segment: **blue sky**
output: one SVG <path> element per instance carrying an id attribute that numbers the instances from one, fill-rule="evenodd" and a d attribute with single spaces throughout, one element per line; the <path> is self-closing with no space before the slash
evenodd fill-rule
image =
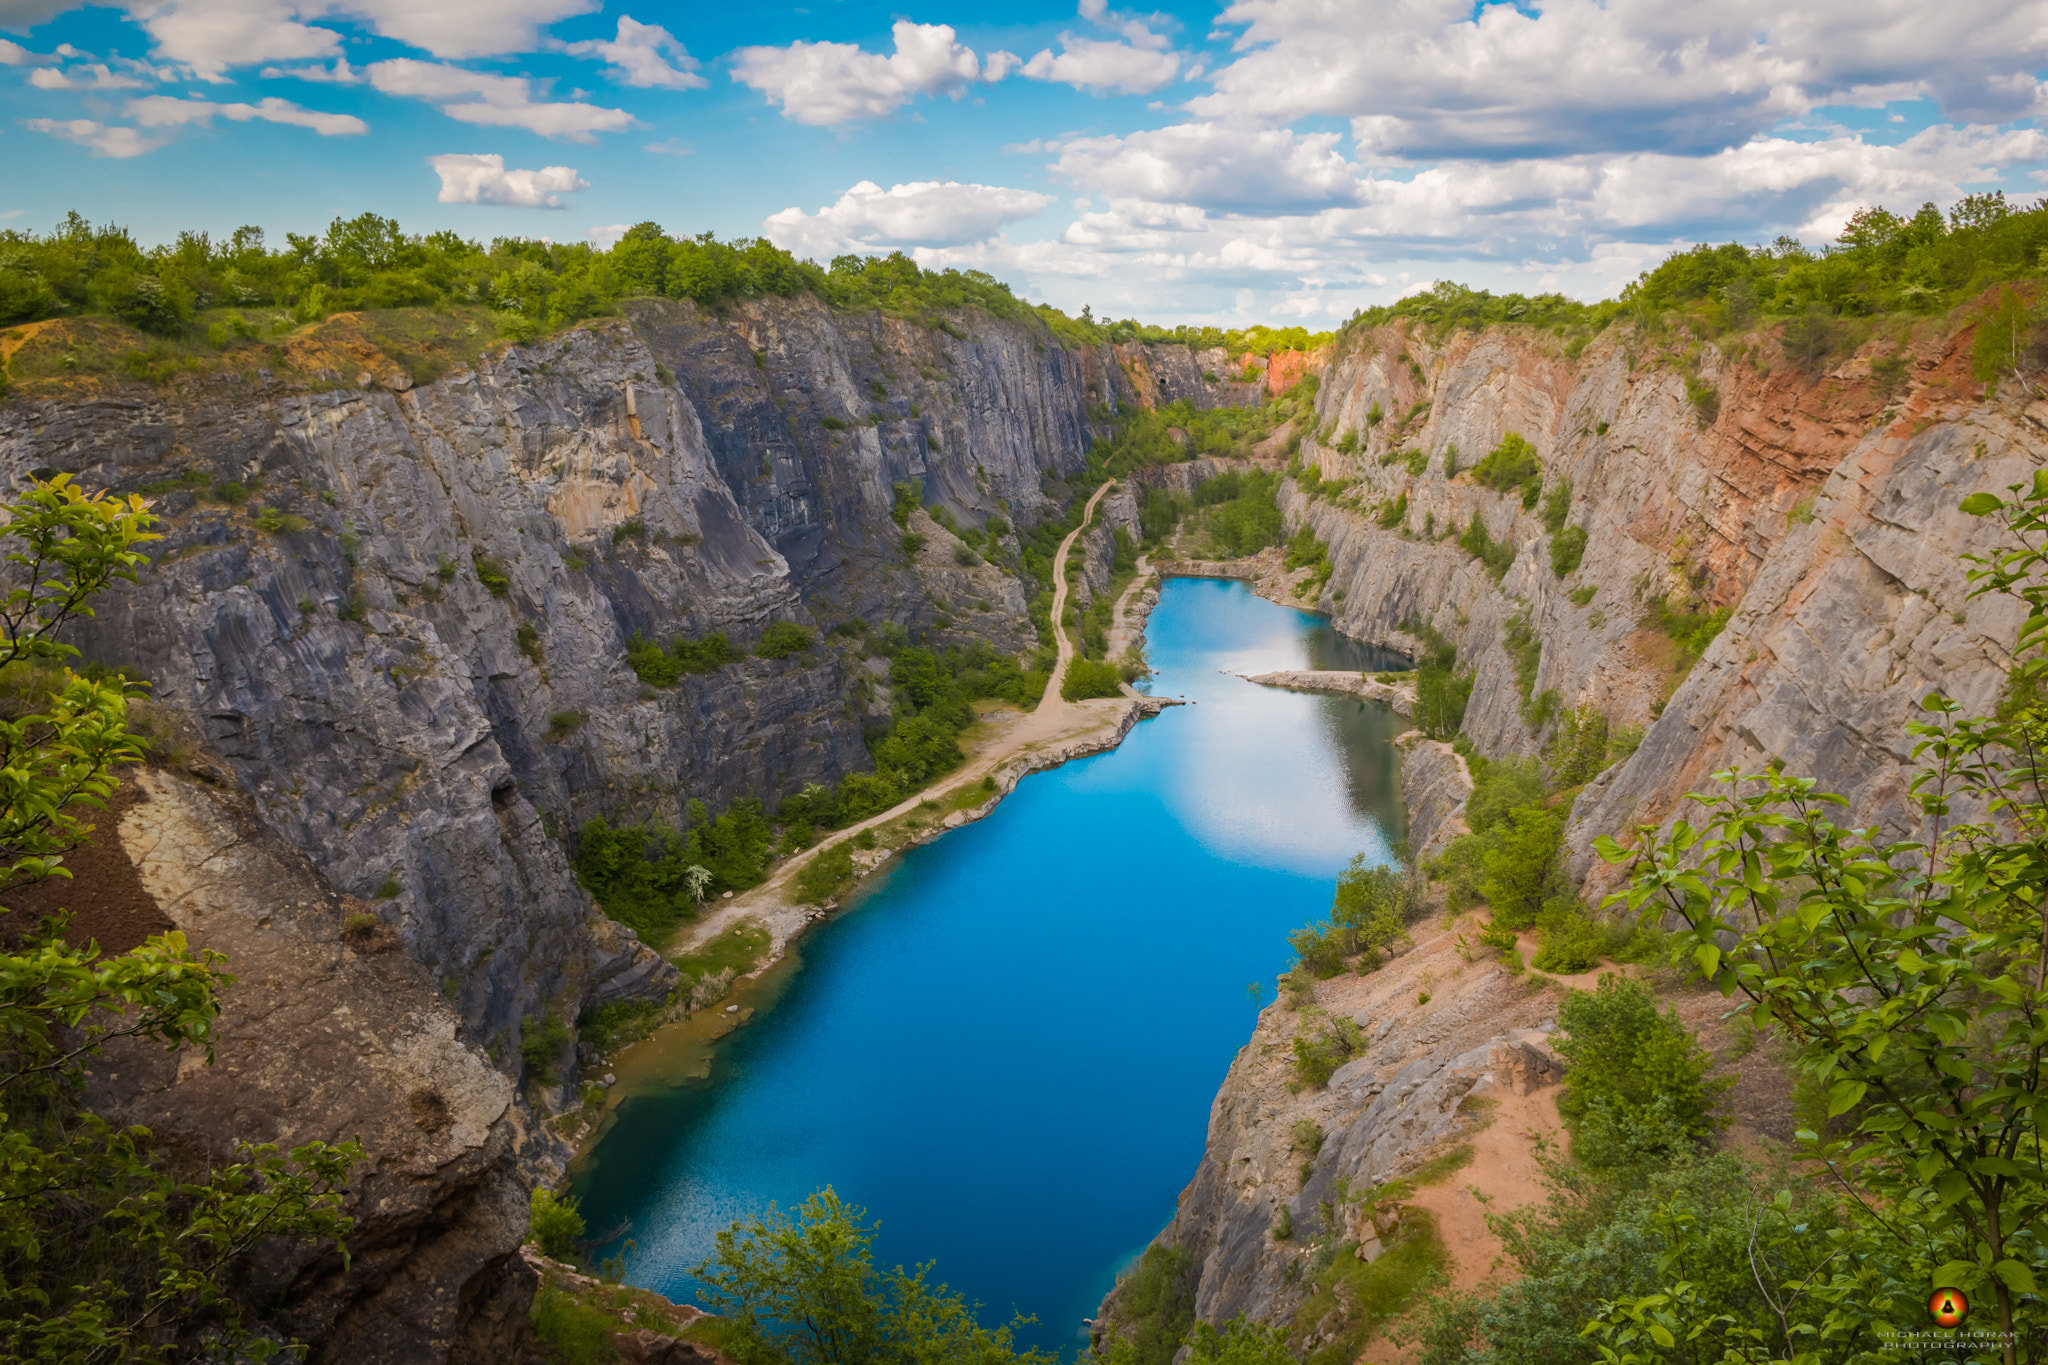
<path id="1" fill-rule="evenodd" d="M 611 3 L 606 0 L 128 0 L 119 6 L 0 0 L 0 226 L 42 231 L 69 210 L 127 225 L 146 243 L 188 228 L 317 232 L 333 217 L 375 209 L 413 230 L 600 240 L 648 218 L 677 233 L 764 234 L 804 255 L 908 249 L 928 265 L 985 268 L 1035 300 L 1156 321 L 1296 321 L 1319 327 L 1435 279 L 1598 297 L 1691 240 L 1828 239 L 1862 202 L 1903 209 L 1995 187 L 2029 200 L 2048 187 L 2048 3 L 1727 0 L 1712 7 L 1626 0 L 1477 5 L 1451 0 L 1252 0 L 1145 10 L 937 1 L 913 11 L 850 0 L 795 6 Z"/>

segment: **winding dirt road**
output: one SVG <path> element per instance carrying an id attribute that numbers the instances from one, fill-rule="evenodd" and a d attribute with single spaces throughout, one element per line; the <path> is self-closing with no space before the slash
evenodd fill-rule
<path id="1" fill-rule="evenodd" d="M 1051 610 L 1057 661 L 1038 705 L 950 776 L 919 791 L 889 809 L 824 837 L 811 849 L 783 861 L 762 885 L 715 904 L 702 918 L 682 927 L 663 951 L 670 956 L 689 951 L 743 918 L 765 923 L 772 935 L 771 958 L 780 955 L 784 944 L 816 914 L 812 908 L 793 904 L 788 893 L 798 871 L 821 852 L 876 826 L 880 826 L 1000 770 L 1022 754 L 1088 739 L 1115 730 L 1132 701 L 1122 698 L 1069 702 L 1059 694 L 1065 671 L 1075 651 L 1061 623 L 1068 596 L 1066 568 L 1072 546 L 1092 520 L 1097 505 L 1117 481 L 1109 479 L 1087 501 L 1081 521 L 1060 543 L 1053 565 L 1054 597 Z"/>

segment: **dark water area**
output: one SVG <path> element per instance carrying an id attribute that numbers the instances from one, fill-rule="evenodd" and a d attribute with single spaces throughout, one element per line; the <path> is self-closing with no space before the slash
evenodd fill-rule
<path id="1" fill-rule="evenodd" d="M 1337 635 L 1317 617 L 1260 600 L 1238 582 L 1169 580 L 1147 629 L 1152 691 L 1193 701 L 1138 725 L 1117 751 L 1029 777 L 989 816 L 893 860 L 743 1000 L 761 1014 L 726 1040 L 621 1067 L 623 1101 L 571 1181 L 591 1228 L 611 1233 L 599 1256 L 624 1252 L 628 1280 L 687 1300 L 719 1230 L 776 1202 L 787 1209 L 826 1184 L 880 1221 L 876 1258 L 883 1266 L 937 1261 L 934 1276 L 983 1306 L 984 1322 L 1035 1314 L 1019 1342 L 1071 1352 L 1115 1275 L 1167 1222 L 1202 1153 L 1211 1099 L 1258 1009 L 1247 990 L 1289 966 L 1286 933 L 1327 913 L 1335 877 L 1356 853 L 1381 862 L 1406 829 L 1392 739 L 1407 723 L 1356 698 L 1277 692 L 1230 675 L 1288 669 L 1401 667 L 1400 658 Z"/>

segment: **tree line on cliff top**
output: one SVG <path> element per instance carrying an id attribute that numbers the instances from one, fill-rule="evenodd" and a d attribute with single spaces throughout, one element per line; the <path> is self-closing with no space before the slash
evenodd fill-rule
<path id="1" fill-rule="evenodd" d="M 765 239 L 672 236 L 654 222 L 638 223 L 611 247 L 502 237 L 485 244 L 448 231 L 414 235 L 374 212 L 334 221 L 323 235 L 286 233 L 283 247 L 273 247 L 261 227 L 244 226 L 218 241 L 205 232 L 180 232 L 173 242 L 144 248 L 123 227 L 92 224 L 74 212 L 50 232 L 0 230 L 0 325 L 88 313 L 109 315 L 160 336 L 216 328 L 230 342 L 239 327 L 289 328 L 347 310 L 474 304 L 494 309 L 503 335 L 518 337 L 615 312 L 620 298 L 658 295 L 718 308 L 738 298 L 809 293 L 838 308 L 876 308 L 941 327 L 948 311 L 972 307 L 1005 319 L 1037 322 L 1071 344 L 1144 341 L 1223 349 L 1234 358 L 1314 348 L 1335 336 L 1299 328 L 1161 327 L 1032 305 L 983 270 L 925 270 L 901 251 L 884 256 L 842 255 L 825 264 L 799 258 Z M 1702 245 L 1674 254 L 1611 299 L 1589 304 L 1554 293 L 1498 295 L 1451 282 L 1351 316 L 1345 332 L 1408 319 L 1439 331 L 1507 324 L 1596 331 L 1621 316 L 1650 319 L 1669 309 L 1687 310 L 1723 327 L 1817 311 L 1833 316 L 1939 311 L 2002 281 L 2037 273 L 2048 241 L 2048 201 L 2016 206 L 1999 193 L 1967 195 L 1945 214 L 1930 202 L 1907 218 L 1875 206 L 1857 211 L 1837 242 L 1812 249 L 1787 236 L 1768 246 Z M 271 310 L 268 318 L 226 320 L 222 310 Z"/>

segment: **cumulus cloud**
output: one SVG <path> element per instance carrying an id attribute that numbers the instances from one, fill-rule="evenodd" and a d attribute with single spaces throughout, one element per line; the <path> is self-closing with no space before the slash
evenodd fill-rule
<path id="1" fill-rule="evenodd" d="M 845 192 L 837 202 L 810 215 L 793 206 L 767 218 L 763 232 L 778 245 L 802 255 L 825 257 L 846 249 L 881 246 L 946 246 L 987 239 L 1009 223 L 1036 216 L 1055 201 L 1053 196 L 1028 190 L 953 182 L 910 182 L 896 185 L 885 191 L 872 181 L 863 181 Z"/>
<path id="2" fill-rule="evenodd" d="M 507 169 L 502 154 L 446 154 L 426 158 L 441 180 L 438 202 L 478 204 L 528 208 L 559 209 L 566 207 L 559 195 L 588 188 L 590 183 L 580 178 L 574 169 L 561 166 L 546 167 L 538 170 Z"/>
<path id="3" fill-rule="evenodd" d="M 23 120 L 24 127 L 88 148 L 97 156 L 111 158 L 129 158 L 157 150 L 171 139 L 169 132 L 145 133 L 133 127 L 110 126 L 88 119 L 58 120 L 39 118 Z"/>
<path id="4" fill-rule="evenodd" d="M 734 79 L 762 93 L 791 120 L 817 127 L 887 116 L 919 94 L 959 97 L 977 81 L 997 81 L 1016 69 L 1017 57 L 1005 52 L 992 53 L 985 68 L 973 50 L 958 42 L 953 27 L 898 20 L 893 26 L 894 51 L 889 55 L 870 53 L 853 44 L 798 41 L 785 47 L 747 46 L 732 53 Z"/>
<path id="5" fill-rule="evenodd" d="M 1124 43 L 1061 35 L 1062 52 L 1041 51 L 1022 66 L 1022 74 L 1029 79 L 1062 83 L 1094 93 L 1147 94 L 1173 81 L 1179 71 L 1180 55 L 1171 52 L 1151 51 Z"/>
<path id="6" fill-rule="evenodd" d="M 1021 73 L 1029 79 L 1062 83 L 1096 94 L 1149 94 L 1174 80 L 1180 70 L 1181 56 L 1168 50 L 1169 40 L 1151 27 L 1161 16 L 1135 16 L 1108 10 L 1106 0 L 1081 0 L 1077 13 L 1098 27 L 1119 34 L 1120 42 L 1060 34 L 1061 52 L 1043 50 L 1021 65 Z"/>
<path id="7" fill-rule="evenodd" d="M 1118 197 L 1147 201 L 1185 201 L 1213 208 L 1301 209 L 1357 199 L 1360 173 L 1337 152 L 1338 133 L 1297 134 L 1289 129 L 1251 130 L 1197 122 L 1127 135 L 1071 139 L 1061 145 L 1053 169 L 1078 184 Z"/>
<path id="8" fill-rule="evenodd" d="M 535 101 L 533 82 L 527 78 L 480 72 L 453 65 L 402 58 L 377 62 L 364 69 L 369 82 L 380 92 L 441 103 L 445 116 L 474 125 L 523 128 L 547 137 L 584 143 L 594 143 L 596 133 L 623 131 L 639 123 L 629 112 L 580 102 Z"/>
<path id="9" fill-rule="evenodd" d="M 209 124 L 216 116 L 240 123 L 255 120 L 307 128 L 325 136 L 359 135 L 368 132 L 368 125 L 356 116 L 311 110 L 278 98 L 267 98 L 255 103 L 220 103 L 158 95 L 130 101 L 127 113 L 143 127 L 176 127 L 191 124 Z"/>
<path id="10" fill-rule="evenodd" d="M 37 54 L 17 43 L 10 40 L 0 39 L 0 65 L 12 66 L 27 65 L 45 59 L 41 54 Z"/>
<path id="11" fill-rule="evenodd" d="M 1235 0 L 1221 22 L 1243 27 L 1236 58 L 1213 73 L 1215 92 L 1189 102 L 1198 116 L 1279 123 L 1309 116 L 1348 117 L 1363 151 L 1413 158 L 1649 150 L 1704 155 L 1743 142 L 1819 105 L 1930 95 L 1953 117 L 1998 123 L 2048 110 L 2037 73 L 2048 59 L 2048 28 L 2038 3 L 1972 0 L 1931 7 L 1914 0 L 1816 0 L 1789 8 L 1773 0 L 1733 0 L 1709 7 L 1549 0 L 1529 8 L 1423 0 L 1369 9 L 1317 0 Z"/>
<path id="12" fill-rule="evenodd" d="M 131 74 L 116 73 L 103 63 L 85 63 L 65 69 L 42 67 L 30 72 L 29 82 L 35 88 L 47 90 L 102 90 L 146 88 L 148 82 Z"/>
<path id="13" fill-rule="evenodd" d="M 266 67 L 259 74 L 264 79 L 293 79 L 316 83 L 341 84 L 361 84 L 365 78 L 349 64 L 345 57 L 338 57 L 331 66 L 314 65 L 287 68 Z"/>
<path id="14" fill-rule="evenodd" d="M 230 67 L 272 62 L 333 59 L 341 54 L 341 35 L 314 21 L 332 18 L 360 21 L 377 33 L 448 59 L 531 51 L 539 44 L 539 30 L 554 22 L 598 9 L 600 0 L 310 0 L 124 0 L 127 8 L 153 39 L 158 59 L 185 67 L 198 79 L 223 82 Z M 4 0 L 0 14 L 10 25 L 29 26 L 77 6 L 83 0 Z"/>
<path id="15" fill-rule="evenodd" d="M 574 55 L 594 57 L 608 63 L 607 74 L 614 80 L 631 86 L 682 89 L 706 87 L 707 81 L 697 73 L 699 64 L 664 27 L 639 23 L 628 16 L 620 16 L 614 40 L 589 40 L 567 43 L 565 50 Z"/>
<path id="16" fill-rule="evenodd" d="M 607 249 L 617 244 L 631 227 L 627 224 L 614 224 L 592 227 L 586 230 L 584 236 L 598 246 Z"/>

